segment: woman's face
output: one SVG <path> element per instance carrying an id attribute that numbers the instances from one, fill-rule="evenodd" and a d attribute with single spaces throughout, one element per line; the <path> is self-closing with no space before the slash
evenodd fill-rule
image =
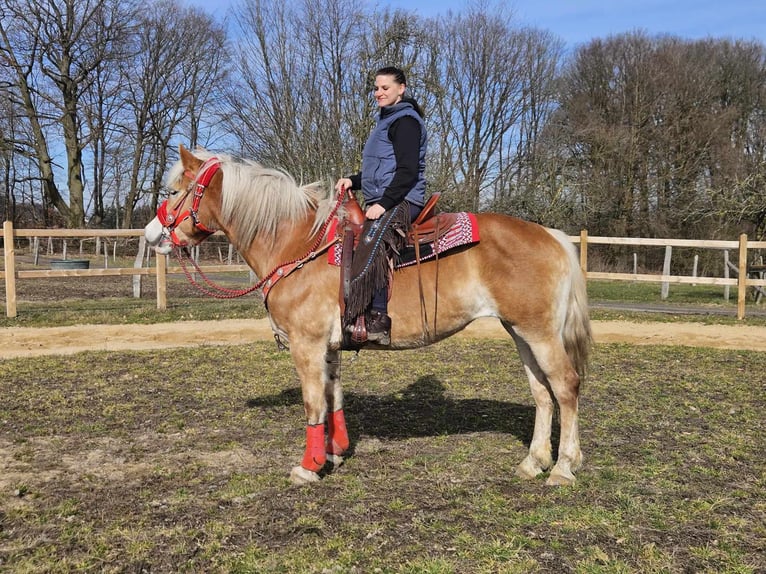
<path id="1" fill-rule="evenodd" d="M 399 102 L 403 96 L 406 86 L 397 82 L 394 76 L 390 75 L 379 75 L 375 77 L 374 92 L 374 97 L 379 107 L 390 106 Z"/>

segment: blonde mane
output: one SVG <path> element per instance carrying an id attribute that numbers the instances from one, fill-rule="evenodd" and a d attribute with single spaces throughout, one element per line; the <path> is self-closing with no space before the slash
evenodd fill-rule
<path id="1" fill-rule="evenodd" d="M 221 196 L 221 216 L 225 226 L 236 229 L 239 247 L 249 246 L 257 236 L 272 241 L 276 240 L 279 226 L 284 222 L 302 222 L 312 210 L 316 211 L 310 237 L 317 232 L 329 212 L 331 205 L 327 187 L 319 181 L 300 187 L 291 175 L 280 170 L 265 167 L 254 161 L 237 159 L 227 154 L 214 153 L 198 148 L 193 153 L 199 159 L 203 161 L 215 156 L 220 160 L 223 173 L 223 186 Z M 168 171 L 167 182 L 177 181 L 184 171 L 180 161 Z"/>

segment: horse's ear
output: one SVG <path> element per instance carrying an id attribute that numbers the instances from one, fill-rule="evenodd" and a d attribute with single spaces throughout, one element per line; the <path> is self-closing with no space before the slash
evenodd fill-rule
<path id="1" fill-rule="evenodd" d="M 187 170 L 193 172 L 191 173 L 196 173 L 203 162 L 196 157 L 182 144 L 179 147 L 179 152 L 181 161 L 185 171 Z"/>

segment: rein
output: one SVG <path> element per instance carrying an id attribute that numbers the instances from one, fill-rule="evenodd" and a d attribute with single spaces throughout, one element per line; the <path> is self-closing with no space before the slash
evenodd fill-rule
<path id="1" fill-rule="evenodd" d="M 202 292 L 211 297 L 223 299 L 228 299 L 240 297 L 262 288 L 264 306 L 270 290 L 276 283 L 280 279 L 303 267 L 307 263 L 326 251 L 340 240 L 337 237 L 333 240 L 326 243 L 320 247 L 321 243 L 325 236 L 328 227 L 346 198 L 346 190 L 342 188 L 338 195 L 338 199 L 318 232 L 316 241 L 304 256 L 278 265 L 274 268 L 259 281 L 251 286 L 240 290 L 231 289 L 218 285 L 205 275 L 197 263 L 191 256 L 187 249 L 182 250 L 186 253 L 186 259 L 182 258 L 181 251 L 176 245 L 174 253 L 189 282 Z M 207 287 L 201 284 L 194 279 L 186 264 L 186 260 L 191 261 L 196 273 L 202 277 Z"/>

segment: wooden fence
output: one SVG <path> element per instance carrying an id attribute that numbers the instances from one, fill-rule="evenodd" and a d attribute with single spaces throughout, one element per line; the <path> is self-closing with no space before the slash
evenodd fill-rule
<path id="1" fill-rule="evenodd" d="M 581 231 L 580 237 L 569 237 L 580 244 L 580 263 L 588 278 L 595 279 L 656 282 L 666 285 L 672 283 L 681 284 L 706 285 L 737 286 L 737 319 L 744 319 L 748 288 L 752 288 L 762 294 L 766 285 L 766 269 L 761 265 L 752 265 L 748 263 L 749 250 L 766 249 L 766 241 L 748 241 L 746 235 L 742 234 L 737 241 L 715 240 L 697 240 L 646 238 L 631 238 L 588 236 L 587 231 Z M 661 275 L 654 274 L 595 272 L 588 271 L 588 246 L 597 244 L 666 247 L 665 264 Z M 724 267 L 724 277 L 706 277 L 670 275 L 670 251 L 674 247 L 685 247 L 711 249 L 737 252 L 737 265 L 727 263 Z M 729 270 L 735 271 L 736 278 L 729 277 Z"/>
<path id="2" fill-rule="evenodd" d="M 748 241 L 744 233 L 737 241 L 606 237 L 588 236 L 587 231 L 582 231 L 579 236 L 570 236 L 570 240 L 580 245 L 580 263 L 588 278 L 623 281 L 639 281 L 669 284 L 717 285 L 737 288 L 737 317 L 742 320 L 745 316 L 748 288 L 766 292 L 766 267 L 748 265 L 749 250 L 766 249 L 766 241 Z M 149 266 L 143 229 L 115 230 L 60 229 L 14 229 L 11 222 L 6 221 L 3 226 L 4 260 L 4 271 L 0 271 L 0 278 L 5 278 L 6 316 L 16 317 L 16 279 L 30 279 L 62 277 L 132 276 L 134 286 L 134 296 L 140 297 L 140 281 L 143 276 L 154 276 L 156 281 L 157 309 L 164 310 L 167 306 L 167 274 L 183 274 L 180 267 L 167 267 L 167 257 L 155 257 L 155 266 Z M 33 239 L 72 238 L 138 238 L 139 243 L 133 267 L 93 269 L 60 269 L 18 270 L 16 265 L 14 241 L 6 241 L 6 238 L 25 238 Z M 665 266 L 661 274 L 622 273 L 588 271 L 588 246 L 597 244 L 645 246 L 657 246 L 666 248 Z M 674 247 L 686 247 L 737 252 L 737 263 L 724 266 L 724 277 L 707 277 L 670 275 L 670 251 Z M 201 266 L 201 270 L 206 273 L 250 271 L 246 265 L 232 264 L 230 256 L 230 264 Z M 737 277 L 729 277 L 729 269 L 735 273 Z"/>
<path id="3" fill-rule="evenodd" d="M 0 278 L 5 280 L 5 304 L 7 317 L 17 317 L 16 279 L 33 279 L 63 277 L 84 277 L 131 276 L 133 281 L 133 292 L 135 297 L 141 297 L 141 278 L 145 276 L 154 276 L 156 281 L 157 310 L 165 310 L 167 306 L 167 275 L 184 273 L 180 267 L 167 267 L 167 257 L 155 257 L 154 266 L 148 266 L 149 261 L 143 229 L 109 229 L 105 230 L 69 229 L 13 229 L 12 222 L 6 221 L 3 226 L 4 267 L 0 274 Z M 15 241 L 5 241 L 7 237 L 20 238 L 29 238 L 35 246 L 40 238 L 81 239 L 138 238 L 138 247 L 133 266 L 109 268 L 107 264 L 106 241 L 104 245 L 105 267 L 84 269 L 45 269 L 23 270 L 17 269 Z M 204 273 L 212 273 L 250 271 L 248 265 L 236 264 L 208 265 L 200 267 Z M 7 271 L 13 269 L 13 274 Z"/>

